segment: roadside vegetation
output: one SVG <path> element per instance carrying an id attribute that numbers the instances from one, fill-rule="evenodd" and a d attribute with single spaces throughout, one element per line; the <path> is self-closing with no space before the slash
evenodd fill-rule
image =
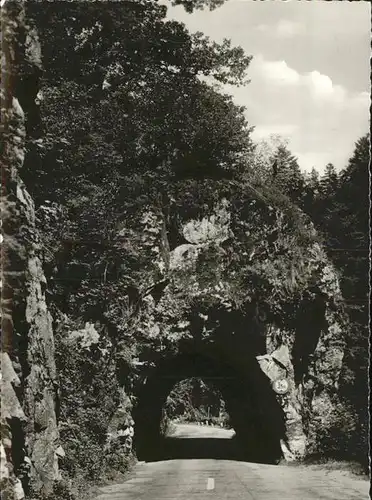
<path id="1" fill-rule="evenodd" d="M 61 387 L 59 406 L 61 436 L 66 455 L 61 464 L 64 481 L 55 498 L 64 499 L 81 498 L 86 485 L 107 481 L 127 471 L 134 459 L 133 449 L 123 442 L 123 448 L 106 450 L 106 431 L 118 404 L 124 404 L 118 378 L 125 379 L 139 343 L 146 344 L 147 339 L 137 336 L 135 300 L 129 294 L 142 279 L 141 269 L 148 265 L 128 242 L 123 260 L 123 245 L 110 244 L 124 220 L 134 220 L 139 207 L 151 202 L 168 214 L 175 198 L 188 198 L 192 181 L 203 181 L 211 191 L 215 182 L 222 179 L 237 181 L 281 204 L 303 210 L 314 223 L 332 261 L 340 272 L 342 288 L 352 326 L 347 335 L 347 348 L 340 391 L 344 406 L 337 416 L 330 459 L 352 461 L 368 468 L 367 446 L 368 428 L 367 396 L 368 392 L 368 195 L 369 135 L 359 138 L 349 162 L 340 173 L 328 164 L 320 177 L 316 171 L 305 174 L 283 138 L 275 138 L 256 145 L 251 138 L 252 124 L 248 122 L 246 112 L 221 91 L 221 83 L 243 85 L 249 75 L 250 56 L 226 40 L 219 45 L 201 34 L 190 34 L 182 23 L 166 20 L 166 7 L 153 0 L 130 0 L 123 2 L 107 2 L 104 7 L 97 2 L 28 2 L 29 15 L 36 23 L 42 45 L 44 72 L 41 78 L 40 106 L 42 118 L 40 136 L 30 137 L 23 176 L 36 203 L 37 213 L 43 227 L 43 247 L 49 299 L 55 317 L 57 362 Z M 200 422 L 207 419 L 229 426 L 221 395 L 198 379 L 178 384 L 169 396 L 165 409 L 165 421 L 178 418 L 186 422 Z M 70 341 L 66 332 L 71 329 L 80 331 L 87 322 L 95 323 L 101 340 L 93 347 Z M 218 7 L 222 0 L 174 0 L 189 10 L 201 7 Z M 130 392 L 137 380 L 128 380 L 126 389 Z M 123 306 L 123 289 L 131 300 Z M 277 162 L 278 174 L 273 176 L 272 165 Z M 206 84 L 202 77 L 208 77 L 214 84 Z M 132 402 L 125 401 L 129 412 Z M 202 200 L 190 200 L 200 206 Z"/>

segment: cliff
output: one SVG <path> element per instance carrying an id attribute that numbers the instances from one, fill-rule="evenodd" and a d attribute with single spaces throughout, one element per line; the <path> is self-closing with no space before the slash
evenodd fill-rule
<path id="1" fill-rule="evenodd" d="M 2 91 L 2 129 L 4 140 L 2 148 L 2 226 L 3 232 L 2 267 L 2 338 L 1 389 L 2 395 L 1 428 L 1 488 L 5 499 L 21 499 L 32 489 L 47 494 L 52 491 L 54 482 L 59 479 L 58 455 L 64 453 L 59 444 L 56 414 L 58 386 L 54 357 L 54 343 L 51 317 L 46 302 L 45 293 L 46 283 L 42 268 L 40 235 L 36 226 L 34 204 L 22 180 L 22 171 L 28 142 L 32 140 L 32 119 L 37 113 L 36 98 L 39 74 L 41 70 L 39 46 L 35 32 L 26 21 L 23 2 L 8 1 L 2 7 L 4 65 L 3 70 L 4 83 Z"/>

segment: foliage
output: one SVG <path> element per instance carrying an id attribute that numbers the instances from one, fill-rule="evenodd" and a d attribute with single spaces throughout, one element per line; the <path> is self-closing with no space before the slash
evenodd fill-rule
<path id="1" fill-rule="evenodd" d="M 368 273 L 368 196 L 369 137 L 365 136 L 356 143 L 355 151 L 347 166 L 339 175 L 331 164 L 327 165 L 324 175 L 319 179 L 312 177 L 312 184 L 311 188 L 314 194 L 313 203 L 309 211 L 315 223 L 324 234 L 326 238 L 326 247 L 337 267 L 341 268 L 344 274 L 342 284 L 343 291 L 346 301 L 363 304 L 367 298 L 368 283 L 367 279 Z"/>
<path id="2" fill-rule="evenodd" d="M 64 479 L 60 481 L 56 481 L 53 486 L 53 490 L 51 494 L 46 495 L 41 492 L 36 492 L 30 491 L 30 498 L 33 500 L 77 500 L 77 498 L 71 490 L 68 484 Z"/>
<path id="3" fill-rule="evenodd" d="M 370 159 L 370 143 L 368 133 L 357 141 L 354 152 L 347 166 L 339 174 L 331 163 L 327 165 L 322 177 L 314 170 L 307 175 L 300 172 L 297 162 L 288 150 L 286 141 L 278 136 L 274 136 L 257 144 L 247 159 L 246 179 L 255 185 L 265 197 L 269 192 L 276 201 L 275 206 L 286 203 L 280 193 L 289 197 L 293 202 L 307 213 L 313 221 L 329 257 L 339 271 L 341 288 L 348 314 L 351 321 L 346 337 L 346 348 L 340 390 L 344 408 L 348 408 L 350 420 L 355 424 L 346 434 L 345 438 L 327 436 L 333 442 L 336 450 L 339 438 L 352 458 L 366 463 L 365 451 L 368 435 L 368 414 L 367 410 L 368 392 L 368 319 L 369 262 L 368 258 L 369 238 L 369 182 L 368 167 Z M 336 419 L 333 433 L 343 434 L 341 419 Z M 277 173 L 272 169 L 276 159 Z"/>
<path id="4" fill-rule="evenodd" d="M 247 155 L 246 160 L 247 164 L 245 172 L 248 181 L 260 187 L 265 186 L 272 186 L 276 192 L 281 193 L 288 197 L 291 201 L 302 208 L 303 200 L 305 193 L 305 177 L 299 166 L 297 158 L 292 154 L 288 148 L 288 140 L 278 135 L 272 134 L 268 139 L 264 139 L 255 144 L 253 150 Z"/>
<path id="5" fill-rule="evenodd" d="M 272 134 L 267 138 L 254 143 L 254 149 L 247 155 L 246 162 L 247 163 L 246 167 L 245 178 L 249 181 L 259 185 L 263 185 L 268 182 L 272 181 L 273 174 L 272 167 L 275 155 L 279 148 L 288 146 L 288 139 L 285 138 L 277 134 Z"/>
<path id="6" fill-rule="evenodd" d="M 127 258 L 114 241 L 121 223 L 134 217 L 140 207 L 159 202 L 166 212 L 175 183 L 184 178 L 227 177 L 239 175 L 244 154 L 250 149 L 249 128 L 241 109 L 233 104 L 231 98 L 217 92 L 199 79 L 199 75 L 212 77 L 221 82 L 241 84 L 250 60 L 239 47 L 232 47 L 228 40 L 218 44 L 200 34 L 190 35 L 182 24 L 165 20 L 166 8 L 153 1 L 108 2 L 103 10 L 93 3 L 72 2 L 68 4 L 32 2 L 28 4 L 29 14 L 36 19 L 41 40 L 45 72 L 42 84 L 41 110 L 45 132 L 43 140 L 29 144 L 29 152 L 24 168 L 24 177 L 37 203 L 44 204 L 46 199 L 63 207 L 63 218 L 58 224 L 46 225 L 46 239 L 54 240 L 56 266 L 50 268 L 54 282 L 53 294 L 59 287 L 60 305 L 65 312 L 82 311 L 84 316 L 103 314 L 94 307 L 94 303 L 104 304 L 110 296 L 114 300 L 119 289 L 133 284 L 127 272 L 135 260 L 129 247 Z M 76 277 L 74 282 L 68 281 L 72 268 Z M 67 13 L 72 22 L 65 23 Z"/>
<path id="7" fill-rule="evenodd" d="M 155 1 L 130 1 L 124 2 L 108 2 L 103 10 L 93 3 L 72 2 L 68 4 L 31 2 L 27 6 L 30 16 L 36 19 L 42 45 L 44 72 L 42 84 L 41 107 L 45 138 L 30 144 L 23 175 L 39 207 L 40 219 L 43 223 L 45 248 L 50 263 L 47 267 L 49 293 L 63 311 L 87 321 L 100 320 L 130 338 L 132 314 L 136 308 L 129 294 L 123 296 L 123 290 L 140 289 L 141 275 L 150 265 L 147 257 L 139 253 L 129 234 L 133 227 L 138 228 L 138 214 L 149 205 L 158 205 L 166 213 L 170 211 L 172 195 L 186 196 L 188 179 L 237 177 L 243 166 L 243 156 L 251 149 L 250 131 L 241 108 L 234 105 L 231 98 L 218 92 L 199 79 L 205 75 L 226 83 L 243 83 L 250 60 L 239 47 L 233 47 L 227 39 L 218 45 L 201 34 L 190 35 L 182 24 L 165 19 L 166 8 Z M 44 218 L 46 200 L 61 213 L 51 221 Z M 127 241 L 117 235 L 125 225 L 129 230 Z M 71 22 L 65 23 L 67 13 Z"/>
<path id="8" fill-rule="evenodd" d="M 324 461 L 331 458 L 340 461 L 344 460 L 351 461 L 355 461 L 363 466 L 365 473 L 368 473 L 369 466 L 368 461 L 368 451 L 365 439 L 367 429 L 361 430 L 357 413 L 355 408 L 348 399 L 340 398 L 338 402 L 333 406 L 332 412 L 328 415 L 326 424 L 318 431 L 317 440 L 317 452 L 312 455 L 312 459 L 321 457 Z"/>
<path id="9" fill-rule="evenodd" d="M 98 482 L 106 478 L 115 471 L 124 473 L 130 462 L 131 456 L 122 449 L 120 455 L 113 449 L 107 449 L 107 429 L 120 401 L 120 394 L 116 374 L 116 366 L 113 355 L 114 348 L 113 343 L 108 336 L 106 329 L 96 323 L 99 339 L 84 337 L 84 330 L 71 331 L 73 326 L 70 321 L 66 322 L 63 316 L 59 315 L 59 324 L 56 330 L 56 363 L 60 379 L 59 416 L 60 437 L 66 456 L 61 461 L 61 469 L 65 477 L 74 479 L 77 484 L 84 488 L 87 480 Z"/>
<path id="10" fill-rule="evenodd" d="M 368 327 L 369 261 L 368 257 L 369 247 L 369 170 L 370 152 L 369 135 L 365 135 L 356 142 L 355 149 L 345 169 L 338 174 L 332 164 L 327 165 L 324 175 L 319 179 L 313 174 L 307 184 L 312 193 L 312 198 L 306 208 L 324 237 L 325 248 L 334 264 L 341 272 L 341 288 L 346 304 L 347 311 L 351 320 L 351 326 L 346 337 L 346 346 L 342 377 L 340 388 L 340 394 L 351 408 L 356 424 L 353 432 L 349 433 L 348 449 L 353 458 L 358 458 L 361 462 L 366 463 L 366 445 L 368 437 L 368 414 L 367 410 L 368 394 Z"/>
<path id="11" fill-rule="evenodd" d="M 286 146 L 280 146 L 275 154 L 274 161 L 277 165 L 278 172 L 274 181 L 280 190 L 286 194 L 294 203 L 300 204 L 303 195 L 304 183 L 303 175 L 301 171 L 296 158 L 289 151 Z"/>
<path id="12" fill-rule="evenodd" d="M 225 1 L 226 0 L 172 0 L 172 4 L 175 5 L 183 5 L 186 11 L 190 13 L 195 9 L 202 9 L 207 6 L 210 10 L 212 10 L 222 5 Z"/>
<path id="13" fill-rule="evenodd" d="M 210 421 L 217 424 L 227 424 L 229 417 L 225 410 L 225 405 L 220 391 L 212 385 L 206 383 L 201 379 L 193 378 L 180 381 L 173 388 L 168 397 L 163 410 L 165 417 L 171 420 L 177 419 L 183 422 L 199 422 Z"/>

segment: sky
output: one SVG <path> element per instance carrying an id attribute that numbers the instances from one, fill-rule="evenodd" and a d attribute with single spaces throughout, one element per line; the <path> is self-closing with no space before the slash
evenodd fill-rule
<path id="1" fill-rule="evenodd" d="M 249 124 L 256 127 L 251 137 L 258 141 L 277 133 L 289 140 L 289 149 L 296 155 L 303 170 L 309 171 L 314 167 L 321 173 L 329 162 L 333 163 L 337 170 L 344 168 L 354 149 L 355 142 L 369 130 L 370 80 L 370 4 L 366 1 L 355 2 L 318 0 L 309 2 L 304 0 L 280 1 L 227 0 L 223 6 L 211 11 L 207 9 L 189 14 L 181 7 L 169 7 L 168 17 L 183 22 L 191 32 L 201 31 L 215 41 L 230 38 L 234 45 L 239 45 L 253 58 L 247 73 L 250 83 L 244 87 L 225 87 L 238 105 L 245 105 Z"/>

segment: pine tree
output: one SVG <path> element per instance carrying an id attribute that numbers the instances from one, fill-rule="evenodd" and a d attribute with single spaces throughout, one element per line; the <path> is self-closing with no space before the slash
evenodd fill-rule
<path id="1" fill-rule="evenodd" d="M 328 163 L 325 169 L 325 172 L 320 181 L 320 193 L 322 198 L 327 199 L 334 197 L 338 188 L 339 178 L 333 163 Z"/>
<path id="2" fill-rule="evenodd" d="M 346 333 L 346 345 L 340 394 L 351 404 L 358 417 L 357 427 L 347 444 L 349 455 L 368 464 L 367 452 L 368 420 L 367 406 L 368 400 L 368 323 L 369 261 L 368 257 L 369 239 L 369 136 L 367 135 L 357 141 L 354 152 L 348 163 L 347 167 L 338 174 L 332 164 L 328 164 L 319 182 L 316 175 L 312 174 L 306 185 L 312 193 L 312 199 L 306 210 L 311 216 L 319 231 L 323 234 L 327 251 L 331 259 L 341 273 L 341 287 L 352 326 Z"/>
<path id="3" fill-rule="evenodd" d="M 350 300 L 363 301 L 367 299 L 368 287 L 368 258 L 369 236 L 369 138 L 367 134 L 357 141 L 353 155 L 350 159 L 347 167 L 341 173 L 339 180 L 339 186 L 335 198 L 337 210 L 337 216 L 340 221 L 340 232 L 338 236 L 340 247 L 345 250 L 339 254 L 338 260 L 345 273 L 345 281 L 344 292 Z"/>
<path id="4" fill-rule="evenodd" d="M 347 167 L 341 172 L 339 189 L 336 198 L 338 205 L 338 215 L 341 221 L 339 239 L 341 247 L 337 253 L 337 265 L 343 270 L 342 288 L 344 296 L 347 300 L 352 326 L 347 338 L 347 350 L 345 356 L 345 382 L 344 389 L 346 397 L 351 401 L 359 417 L 358 426 L 354 444 L 355 452 L 363 458 L 368 464 L 367 450 L 368 428 L 368 363 L 369 331 L 368 327 L 369 317 L 368 311 L 369 307 L 369 173 L 370 145 L 369 136 L 365 135 L 356 142 L 354 153 L 350 159 Z"/>
<path id="5" fill-rule="evenodd" d="M 305 176 L 304 195 L 302 200 L 301 207 L 306 213 L 311 214 L 312 217 L 318 219 L 317 215 L 315 213 L 320 192 L 320 178 L 319 173 L 314 167 L 309 174 Z"/>
<path id="6" fill-rule="evenodd" d="M 291 153 L 285 145 L 278 146 L 278 148 L 274 157 L 274 161 L 277 165 L 277 174 L 274 181 L 281 191 L 288 196 L 295 203 L 300 204 L 304 194 L 305 181 L 304 176 L 300 169 L 297 158 Z"/>

